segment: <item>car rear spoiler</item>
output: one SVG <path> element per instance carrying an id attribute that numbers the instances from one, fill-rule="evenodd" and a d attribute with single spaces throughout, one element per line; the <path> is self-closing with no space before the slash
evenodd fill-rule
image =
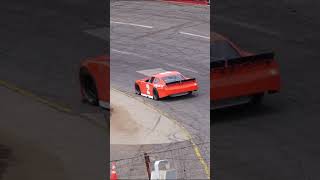
<path id="1" fill-rule="evenodd" d="M 193 81 L 197 79 L 195 78 L 188 78 L 190 79 L 180 80 L 182 81 L 177 81 L 166 83 L 166 85 L 168 85 L 178 83 L 184 82 Z"/>
<path id="2" fill-rule="evenodd" d="M 224 60 L 215 60 L 217 61 L 211 60 L 210 64 L 210 68 L 221 68 L 234 65 L 241 64 L 250 63 L 260 61 L 269 61 L 273 59 L 275 55 L 274 52 L 270 52 L 268 53 L 264 53 L 256 55 L 249 56 L 237 58 L 230 59 Z"/>

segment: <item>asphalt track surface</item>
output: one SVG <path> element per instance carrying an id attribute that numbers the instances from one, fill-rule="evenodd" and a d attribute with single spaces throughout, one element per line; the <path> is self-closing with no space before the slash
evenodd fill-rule
<path id="1" fill-rule="evenodd" d="M 84 0 L 78 1 L 62 0 L 46 2 L 37 0 L 27 2 L 20 0 L 5 0 L 1 2 L 0 10 L 1 18 L 0 25 L 1 23 L 0 35 L 1 39 L 0 46 L 0 79 L 56 103 L 69 108 L 79 113 L 93 112 L 98 109 L 81 103 L 79 80 L 78 75 L 80 62 L 86 58 L 98 56 L 106 54 L 108 49 L 106 41 L 95 37 L 85 32 L 88 30 L 100 27 L 106 27 L 108 16 L 106 9 L 108 9 L 108 3 L 104 1 L 98 1 L 94 3 Z"/>
<path id="2" fill-rule="evenodd" d="M 115 88 L 130 94 L 134 95 L 134 81 L 146 77 L 138 71 L 160 68 L 164 70 L 176 70 L 189 77 L 193 77 L 197 78 L 200 88 L 199 92 L 189 97 L 185 96 L 166 99 L 155 101 L 144 97 L 145 101 L 149 103 L 156 108 L 168 114 L 175 119 L 190 132 L 196 142 L 209 142 L 210 135 L 209 120 L 209 60 L 209 36 L 210 32 L 209 7 L 205 6 L 196 6 L 170 3 L 158 1 L 111 1 L 110 49 L 111 57 L 111 87 Z M 209 152 L 203 153 L 209 160 Z"/>
<path id="3" fill-rule="evenodd" d="M 214 146 L 213 152 L 214 156 L 212 165 L 215 179 L 224 180 L 248 180 L 265 179 L 282 180 L 286 179 L 295 180 L 313 180 L 320 179 L 318 164 L 320 160 L 319 127 L 319 111 L 320 93 L 319 73 L 320 57 L 318 44 L 320 37 L 319 15 L 318 11 L 320 4 L 316 1 L 278 1 L 274 0 L 266 1 L 251 1 L 247 0 L 241 1 L 226 0 L 214 2 L 213 30 L 230 38 L 242 48 L 255 52 L 274 50 L 281 68 L 282 82 L 282 89 L 280 94 L 267 96 L 262 108 L 252 109 L 244 106 L 211 112 L 213 124 L 212 128 L 213 132 L 211 142 Z"/>
<path id="4" fill-rule="evenodd" d="M 69 179 L 102 179 L 106 173 L 104 166 L 107 159 L 108 150 L 106 143 L 107 132 L 96 127 L 91 123 L 87 123 L 84 118 L 68 116 L 72 114 L 101 114 L 100 109 L 81 103 L 78 76 L 80 62 L 85 58 L 99 56 L 106 53 L 108 48 L 106 41 L 87 34 L 86 30 L 101 27 L 106 27 L 108 3 L 104 1 L 95 1 L 95 2 L 79 0 L 44 1 L 36 0 L 27 1 L 17 0 L 2 0 L 0 4 L 0 78 L 1 86 L 8 85 L 14 90 L 29 97 L 22 98 L 14 93 L 1 93 L 1 127 L 12 134 L 32 142 L 33 141 L 36 147 L 46 147 L 54 158 L 60 158 Z M 94 145 L 88 145 L 89 149 L 83 148 L 77 151 L 77 140 L 83 145 L 85 141 L 98 143 Z M 63 113 L 47 107 L 53 104 L 58 104 L 56 108 L 69 113 Z M 30 149 L 32 143 L 25 143 L 25 148 Z M 97 116 L 101 123 L 106 121 L 103 117 Z M 29 153 L 25 152 L 20 154 L 29 157 Z M 100 164 L 93 165 L 93 158 Z M 30 168 L 36 168 L 39 164 L 34 167 L 30 161 Z M 13 153 L 21 151 L 13 148 Z M 96 154 L 95 158 L 90 157 L 90 154 Z M 38 105 L 34 100 L 42 102 Z M 72 165 L 77 161 L 79 165 Z M 76 171 L 82 171 L 82 175 Z M 78 132 L 81 136 L 75 135 Z M 9 97 L 13 97 L 10 102 Z M 11 137 L 1 137 L 10 139 Z M 34 159 L 42 158 L 38 156 Z M 35 159 L 34 163 L 39 162 Z M 68 170 L 67 166 L 72 167 Z"/>

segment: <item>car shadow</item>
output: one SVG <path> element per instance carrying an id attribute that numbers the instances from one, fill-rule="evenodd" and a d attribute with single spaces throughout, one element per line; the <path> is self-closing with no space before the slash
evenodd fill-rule
<path id="1" fill-rule="evenodd" d="M 279 110 L 278 108 L 271 105 L 268 105 L 264 104 L 253 106 L 254 105 L 245 104 L 221 109 L 211 110 L 210 113 L 210 124 L 226 123 L 227 122 L 237 121 L 250 117 L 256 117 L 258 118 L 265 115 L 269 115 L 273 113 L 277 113 Z"/>
<path id="2" fill-rule="evenodd" d="M 165 97 L 159 100 L 162 101 L 166 102 L 179 101 L 193 98 L 199 95 L 197 94 L 191 94 L 187 95 L 183 95 L 174 97 Z"/>

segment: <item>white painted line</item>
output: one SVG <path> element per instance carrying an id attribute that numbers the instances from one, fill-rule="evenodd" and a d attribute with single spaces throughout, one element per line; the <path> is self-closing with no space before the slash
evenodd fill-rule
<path id="1" fill-rule="evenodd" d="M 147 59 L 152 59 L 149 57 L 137 54 L 132 52 L 122 51 L 114 49 L 111 48 L 111 51 L 114 52 L 121 54 L 130 55 L 132 55 L 140 58 Z"/>
<path id="2" fill-rule="evenodd" d="M 132 23 L 128 23 L 116 21 L 110 21 L 111 23 L 116 24 L 128 25 L 140 27 L 152 29 L 150 28 L 154 28 L 151 26 L 144 25 Z"/>
<path id="3" fill-rule="evenodd" d="M 183 67 L 179 65 L 170 64 L 168 63 L 164 63 L 167 65 L 171 67 L 172 67 L 184 70 L 192 72 L 197 74 L 200 72 L 195 71 L 195 70 Z"/>
<path id="4" fill-rule="evenodd" d="M 258 32 L 259 32 L 271 35 L 280 35 L 280 33 L 273 31 L 269 29 L 263 28 L 265 27 L 249 24 L 245 22 L 242 22 L 237 20 L 226 18 L 222 16 L 215 16 L 216 19 L 233 24 L 241 27 L 257 31 Z"/>
<path id="5" fill-rule="evenodd" d="M 180 31 L 179 33 L 181 34 L 188 35 L 196 37 L 198 37 L 206 39 L 210 39 L 210 37 L 206 36 L 199 35 L 191 33 L 184 32 Z"/>
<path id="6" fill-rule="evenodd" d="M 167 71 L 161 68 L 155 68 L 153 69 L 147 69 L 136 71 L 138 73 L 142 74 L 146 76 L 153 76 L 151 75 L 162 73 Z"/>
<path id="7" fill-rule="evenodd" d="M 92 29 L 84 30 L 84 32 L 96 37 L 106 41 L 109 41 L 109 37 L 107 33 L 105 33 L 109 30 L 105 27 L 100 27 L 102 28 L 96 28 Z"/>

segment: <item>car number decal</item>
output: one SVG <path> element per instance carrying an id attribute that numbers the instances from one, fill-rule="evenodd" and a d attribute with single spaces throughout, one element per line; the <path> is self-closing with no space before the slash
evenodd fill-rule
<path id="1" fill-rule="evenodd" d="M 150 88 L 149 84 L 146 84 L 147 91 L 146 91 L 149 96 L 150 94 Z"/>

